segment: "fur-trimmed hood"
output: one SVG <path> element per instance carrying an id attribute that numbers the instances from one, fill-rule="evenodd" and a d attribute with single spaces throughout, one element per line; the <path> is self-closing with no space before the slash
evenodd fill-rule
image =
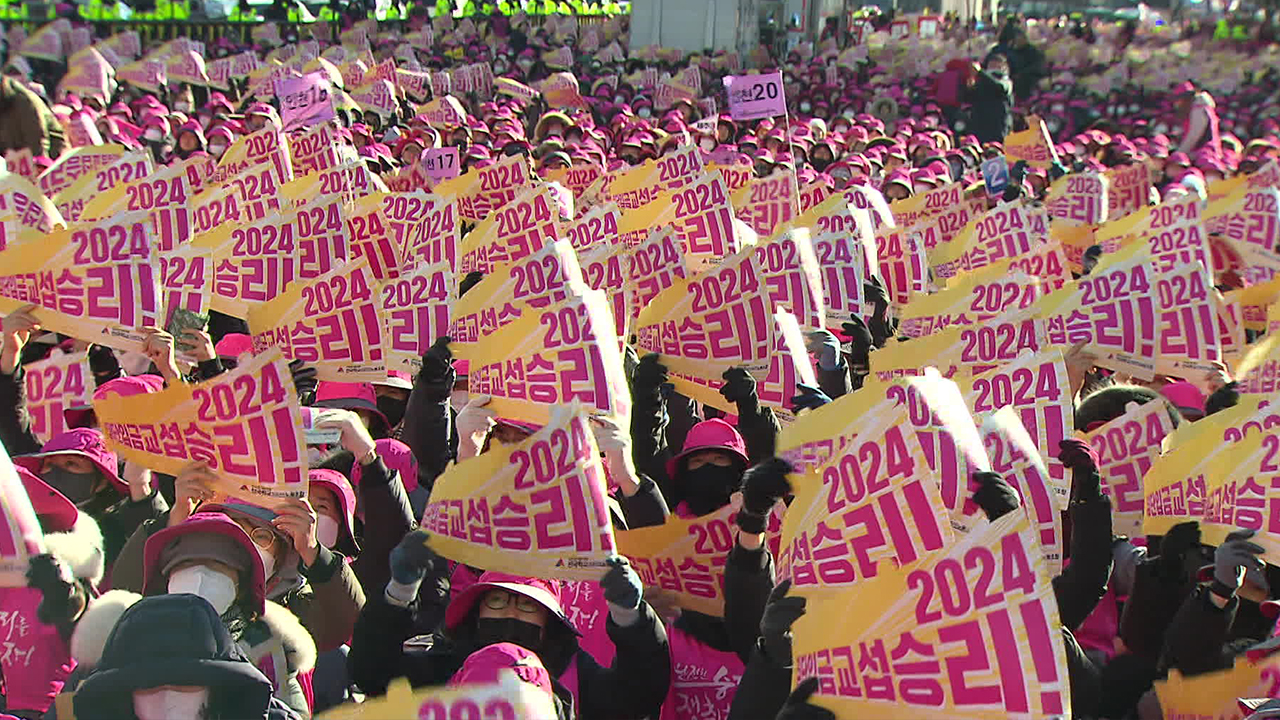
<path id="1" fill-rule="evenodd" d="M 277 645 L 283 647 L 290 673 L 304 673 L 314 668 L 317 654 L 313 638 L 291 611 L 273 602 L 267 602 L 265 615 L 252 625 L 261 625 L 262 633 L 247 632 L 237 640 L 255 665 Z M 141 599 L 142 595 L 122 590 L 112 590 L 93 600 L 79 621 L 71 638 L 71 656 L 88 670 L 97 666 L 110 633 L 125 610 Z"/>
<path id="2" fill-rule="evenodd" d="M 81 512 L 78 516 L 74 526 L 68 532 L 47 533 L 44 537 L 47 550 L 69 568 L 77 579 L 87 580 L 95 586 L 102 580 L 105 572 L 105 557 L 103 536 L 97 523 L 86 513 Z"/>

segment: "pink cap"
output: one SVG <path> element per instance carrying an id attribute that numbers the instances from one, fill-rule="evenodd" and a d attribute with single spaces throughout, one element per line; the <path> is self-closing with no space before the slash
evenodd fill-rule
<path id="1" fill-rule="evenodd" d="M 375 440 L 376 452 L 390 470 L 394 470 L 400 473 L 402 483 L 407 493 L 418 488 L 418 463 L 410 448 L 401 441 L 389 438 Z M 353 466 L 351 474 L 351 484 L 359 487 L 362 477 L 362 466 L 357 463 Z"/>
<path id="2" fill-rule="evenodd" d="M 667 471 L 669 477 L 675 478 L 682 466 L 685 458 L 694 453 L 704 450 L 721 450 L 735 456 L 745 464 L 749 463 L 744 440 L 734 426 L 719 418 L 699 422 L 687 434 L 681 453 L 667 461 Z"/>
<path id="3" fill-rule="evenodd" d="M 241 333 L 228 333 L 215 345 L 215 351 L 220 358 L 237 358 L 241 355 L 247 353 L 252 353 L 252 340 L 249 335 Z"/>
<path id="4" fill-rule="evenodd" d="M 118 456 L 108 448 L 102 433 L 95 429 L 80 428 L 55 436 L 44 445 L 39 453 L 20 456 L 13 458 L 14 464 L 25 468 L 34 474 L 39 475 L 45 458 L 57 456 L 77 456 L 90 460 L 121 494 L 128 495 L 128 484 L 118 476 Z"/>
<path id="5" fill-rule="evenodd" d="M 127 376 L 113 379 L 97 387 L 93 395 L 95 401 L 114 396 L 128 397 L 136 395 L 158 392 L 164 388 L 164 381 L 162 377 L 156 375 L 147 374 L 136 376 Z"/>
<path id="6" fill-rule="evenodd" d="M 554 693 L 550 675 L 537 654 L 513 643 L 499 643 L 483 647 L 469 655 L 462 666 L 449 681 L 448 686 L 455 686 L 473 684 L 498 684 L 504 671 L 513 672 L 521 681 L 534 686 L 551 697 Z"/>

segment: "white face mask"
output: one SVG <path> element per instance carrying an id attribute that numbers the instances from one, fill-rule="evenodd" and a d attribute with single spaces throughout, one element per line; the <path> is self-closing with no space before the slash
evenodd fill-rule
<path id="1" fill-rule="evenodd" d="M 808 113 L 811 109 L 811 104 L 806 102 L 800 104 L 800 108 L 801 112 Z"/>
<path id="2" fill-rule="evenodd" d="M 235 581 L 226 575 L 207 566 L 193 565 L 178 570 L 171 573 L 168 580 L 168 593 L 173 594 L 185 593 L 200 596 L 210 603 L 218 614 L 223 615 L 236 599 L 237 589 Z"/>
<path id="3" fill-rule="evenodd" d="M 450 399 L 450 404 L 455 412 L 460 412 L 466 405 L 469 400 L 469 392 L 466 390 L 455 390 L 451 392 Z"/>
<path id="4" fill-rule="evenodd" d="M 274 556 L 268 551 L 254 545 L 262 561 L 264 574 L 264 581 L 270 579 L 274 573 L 276 560 Z"/>
<path id="5" fill-rule="evenodd" d="M 715 140 L 705 140 L 700 143 L 701 148 L 705 152 L 711 152 L 716 146 Z"/>
<path id="6" fill-rule="evenodd" d="M 162 138 L 162 134 L 159 129 L 153 128 L 149 128 L 144 132 L 143 136 L 145 140 L 153 142 L 159 141 Z"/>
<path id="7" fill-rule="evenodd" d="M 316 525 L 316 534 L 318 542 L 326 548 L 331 549 L 335 546 L 339 536 L 340 525 L 337 519 L 318 513 Z"/>
<path id="8" fill-rule="evenodd" d="M 185 113 L 190 111 L 191 105 L 189 102 L 183 101 L 176 101 L 173 108 L 179 112 Z"/>
<path id="9" fill-rule="evenodd" d="M 151 365 L 151 360 L 144 354 L 131 351 L 123 351 L 117 350 L 116 355 L 121 366 L 125 373 L 131 376 L 144 374 Z"/>
<path id="10" fill-rule="evenodd" d="M 221 157 L 225 151 L 227 146 L 222 144 L 210 144 L 209 149 L 210 153 L 215 157 Z"/>
<path id="11" fill-rule="evenodd" d="M 166 686 L 147 690 L 134 690 L 133 695 L 133 708 L 138 720 L 198 720 L 209 700 L 209 689 L 205 687 L 192 689 L 182 689 Z"/>
<path id="12" fill-rule="evenodd" d="M 637 111 L 637 115 L 642 118 L 649 118 L 651 115 L 651 109 L 647 107 L 642 107 Z"/>

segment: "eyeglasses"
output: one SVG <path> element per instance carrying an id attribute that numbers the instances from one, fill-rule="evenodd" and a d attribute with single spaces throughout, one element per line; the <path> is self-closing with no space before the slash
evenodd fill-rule
<path id="1" fill-rule="evenodd" d="M 516 610 L 525 613 L 532 613 L 537 612 L 540 606 L 536 601 L 523 595 L 501 591 L 494 591 L 487 594 L 484 599 L 485 606 L 492 610 L 502 610 L 509 606 L 514 598 Z"/>

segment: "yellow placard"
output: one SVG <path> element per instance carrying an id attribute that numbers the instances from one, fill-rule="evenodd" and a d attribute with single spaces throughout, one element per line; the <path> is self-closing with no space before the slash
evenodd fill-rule
<path id="1" fill-rule="evenodd" d="M 1029 129 L 1013 133 L 1005 136 L 1003 144 L 1005 158 L 1011 165 L 1020 160 L 1026 161 L 1028 165 L 1038 168 L 1047 168 L 1058 158 L 1053 143 L 1042 121 L 1037 118 L 1028 118 Z"/>
<path id="2" fill-rule="evenodd" d="M 920 222 L 961 207 L 964 194 L 963 184 L 957 182 L 938 188 L 931 189 L 904 199 L 888 203 L 887 208 L 896 226 L 907 228 Z M 961 222 L 950 229 L 950 234 L 946 234 L 947 240 L 969 222 L 967 217 Z"/>
<path id="3" fill-rule="evenodd" d="M 781 547 L 778 557 L 778 578 L 790 578 L 796 590 L 857 586 L 953 542 L 953 530 L 939 486 L 910 420 L 908 408 L 887 392 L 906 393 L 906 382 L 850 395 L 801 416 L 779 436 L 778 455 L 787 458 L 797 470 L 790 478 L 795 495 L 783 519 Z"/>
<path id="4" fill-rule="evenodd" d="M 383 195 L 384 214 L 394 234 L 403 245 L 402 255 L 405 264 L 400 271 L 405 272 L 420 264 L 448 263 L 451 273 L 457 273 L 457 258 L 460 226 L 456 204 L 449 199 L 421 192 L 406 193 L 388 193 Z"/>
<path id="5" fill-rule="evenodd" d="M 1058 178 L 1050 187 L 1045 202 L 1048 213 L 1055 223 L 1071 226 L 1095 226 L 1105 221 L 1109 215 L 1109 181 L 1107 175 L 1096 173 L 1074 173 Z"/>
<path id="6" fill-rule="evenodd" d="M 436 480 L 420 526 L 431 533 L 430 547 L 441 556 L 479 568 L 547 579 L 598 581 L 605 573 L 606 559 L 617 552 L 606 496 L 605 476 L 585 407 L 573 401 L 553 408 L 541 429 L 514 447 L 494 443 L 485 453 L 452 466 Z"/>
<path id="7" fill-rule="evenodd" d="M 634 302 L 634 290 L 626 280 L 626 272 L 628 265 L 632 260 L 630 250 L 620 245 L 599 244 L 578 254 L 578 261 L 586 286 L 592 289 L 605 291 L 610 303 L 609 307 L 617 336 L 625 341 L 630 335 L 630 309 Z"/>
<path id="8" fill-rule="evenodd" d="M 917 296 L 905 307 L 900 328 L 901 334 L 913 338 L 926 336 L 952 325 L 973 325 L 983 323 L 1006 312 L 1029 308 L 1048 293 L 1049 283 L 1012 268 L 1012 259 L 993 264 L 976 272 L 961 276 L 944 291 L 928 296 Z"/>
<path id="9" fill-rule="evenodd" d="M 720 175 L 715 172 L 705 172 L 691 183 L 680 188 L 660 195 L 647 205 L 624 212 L 619 228 L 624 244 L 633 245 L 659 225 L 672 225 L 681 243 L 687 270 L 696 272 L 740 250 L 745 244 L 735 226 L 732 206 Z"/>
<path id="10" fill-rule="evenodd" d="M 64 188 L 53 197 L 53 201 L 64 218 L 69 222 L 79 221 L 82 217 L 84 208 L 96 195 L 110 191 L 115 186 L 149 176 L 154 171 L 154 163 L 147 153 L 134 151 L 123 154 L 107 165 L 99 167 L 88 173 L 80 176 L 70 185 Z"/>
<path id="11" fill-rule="evenodd" d="M 474 344 L 464 344 L 457 348 L 457 357 L 470 361 L 469 392 L 492 396 L 488 407 L 501 417 L 546 424 L 553 406 L 578 400 L 590 414 L 626 419 L 630 412 L 630 397 L 622 367 L 620 348 L 604 292 L 584 289 L 558 304 L 543 308 L 530 308 L 518 318 Z"/>
<path id="12" fill-rule="evenodd" d="M 897 315 L 916 295 L 923 295 L 929 287 L 929 268 L 925 246 L 918 237 L 904 228 L 882 223 L 875 235 L 876 252 L 879 265 L 878 273 L 885 284 L 893 310 Z"/>
<path id="13" fill-rule="evenodd" d="M 317 720 L 381 720 L 394 717 L 433 719 L 460 717 L 481 717 L 483 713 L 492 717 L 513 720 L 555 720 L 557 714 L 551 696 L 541 689 L 518 678 L 514 671 L 503 671 L 499 682 L 488 685 L 453 686 L 446 689 L 435 687 L 413 690 L 406 679 L 400 678 L 390 684 L 385 695 L 367 700 L 358 704 L 350 703 L 336 707 L 317 716 Z"/>
<path id="14" fill-rule="evenodd" d="M 1247 698 L 1270 698 L 1277 695 L 1277 685 L 1280 681 L 1280 654 L 1273 653 L 1262 658 L 1254 659 L 1250 653 L 1243 653 L 1236 656 L 1233 668 L 1187 677 L 1175 669 L 1171 669 L 1166 679 L 1155 681 L 1153 685 L 1164 717 L 1185 720 L 1242 720 L 1247 716 L 1242 710 L 1238 701 Z"/>
<path id="15" fill-rule="evenodd" d="M 129 396 L 111 395 L 92 403 L 107 442 L 122 458 L 158 472 L 176 475 L 191 462 L 204 461 L 219 477 L 216 493 L 268 507 L 272 500 L 307 496 L 307 456 L 304 445 L 302 412 L 287 364 L 278 350 L 260 354 L 233 370 L 196 385 L 176 384 L 159 392 Z"/>
<path id="16" fill-rule="evenodd" d="M 276 346 L 288 360 L 298 359 L 316 367 L 318 379 L 342 382 L 378 382 L 386 378 L 382 340 L 381 306 L 374 295 L 377 285 L 365 259 L 361 258 L 341 265 L 311 280 L 294 283 L 273 299 L 250 307 L 246 317 L 256 353 Z"/>
<path id="17" fill-rule="evenodd" d="M 1002 260 L 1018 258 L 1031 254 L 1040 248 L 1042 240 L 1031 231 L 1029 215 L 1019 203 L 1005 203 L 972 220 L 951 241 L 938 244 L 929 251 L 930 263 L 937 277 L 947 279 L 983 268 Z"/>
<path id="18" fill-rule="evenodd" d="M 1239 383 L 1238 390 L 1242 393 L 1272 396 L 1277 389 L 1277 375 L 1280 375 L 1280 333 L 1270 332 L 1259 341 L 1250 347 L 1247 352 L 1236 366 L 1233 375 Z"/>
<path id="19" fill-rule="evenodd" d="M 80 225 L 70 229 L 63 227 L 37 239 L 13 244 L 0 253 L 0 313 L 7 314 L 30 303 L 39 306 L 33 311 L 44 329 L 118 349 L 142 352 L 146 337 L 139 328 L 160 324 L 160 295 L 150 223 L 145 213 L 123 213 L 90 226 Z"/>
<path id="20" fill-rule="evenodd" d="M 549 185 L 540 184 L 524 188 L 501 207 L 490 213 L 462 238 L 459 248 L 459 272 L 464 273 L 476 271 L 488 274 L 529 256 L 560 236 L 560 218 L 553 189 Z"/>
<path id="21" fill-rule="evenodd" d="M 1124 414 L 1097 428 L 1087 432 L 1083 437 L 1099 455 L 1099 470 L 1104 482 L 1104 489 L 1112 499 L 1113 528 L 1117 534 L 1133 536 L 1142 534 L 1144 498 L 1143 494 L 1144 478 L 1161 453 L 1164 439 L 1174 431 L 1173 422 L 1165 403 L 1156 401 L 1144 404 L 1130 403 Z"/>
<path id="22" fill-rule="evenodd" d="M 761 237 L 770 237 L 779 229 L 789 223 L 798 210 L 798 188 L 796 175 L 790 171 L 777 170 L 768 177 L 753 179 L 733 194 L 730 199 L 736 211 L 735 215 Z"/>
<path id="23" fill-rule="evenodd" d="M 332 123 L 325 122 L 311 130 L 288 138 L 288 146 L 295 177 L 304 177 L 313 172 L 329 169 L 343 161 L 342 145 L 337 142 Z"/>
<path id="24" fill-rule="evenodd" d="M 562 224 L 562 235 L 569 239 L 574 249 L 580 252 L 603 245 L 617 246 L 621 244 L 621 238 L 619 234 L 619 223 L 622 213 L 614 203 L 606 203 L 594 207 L 573 221 Z"/>
<path id="25" fill-rule="evenodd" d="M 627 290 L 630 295 L 628 316 L 632 320 L 638 318 L 641 310 L 656 296 L 687 276 L 678 240 L 673 229 L 667 225 L 649 232 L 646 238 L 630 251 L 627 274 Z"/>
<path id="26" fill-rule="evenodd" d="M 1025 513 L 1011 512 L 993 523 L 981 525 L 957 543 L 926 554 L 903 568 L 882 567 L 878 577 L 858 583 L 858 612 L 849 612 L 848 589 L 820 587 L 800 591 L 807 599 L 807 613 L 793 625 L 795 681 L 818 676 L 819 688 L 811 701 L 843 718 L 1006 720 L 1010 717 L 1046 719 L 1070 714 L 1070 680 L 1051 580 Z"/>
<path id="27" fill-rule="evenodd" d="M 616 535 L 618 552 L 628 558 L 646 587 L 659 588 L 673 595 L 682 610 L 689 610 L 715 617 L 724 617 L 723 573 L 726 561 L 735 541 L 734 520 L 737 510 L 736 504 L 729 504 L 712 513 L 700 517 L 684 518 L 672 514 L 663 525 L 620 531 Z"/>
<path id="28" fill-rule="evenodd" d="M 31 432 L 43 443 L 69 430 L 64 417 L 64 411 L 89 407 L 95 387 L 86 352 L 64 353 L 55 350 L 49 358 L 24 365 L 25 406 L 31 421 Z"/>
<path id="29" fill-rule="evenodd" d="M 0 179 L 0 225 L 3 229 L 0 235 L 0 249 L 20 238 L 21 235 L 29 233 L 34 236 L 65 224 L 56 207 L 36 186 L 26 179 L 14 173 L 10 173 Z"/>
<path id="30" fill-rule="evenodd" d="M 464 296 L 455 301 L 452 313 L 453 323 L 449 333 L 452 339 L 451 350 L 457 354 L 461 345 L 477 343 L 523 315 L 529 309 L 545 308 L 562 302 L 587 290 L 576 253 L 567 239 L 548 243 L 537 251 L 487 275 Z"/>
<path id="31" fill-rule="evenodd" d="M 1267 549 L 1267 558 L 1280 557 L 1280 533 L 1270 532 L 1269 478 L 1280 472 L 1280 417 L 1274 407 L 1268 407 L 1269 396 L 1243 395 L 1238 405 L 1198 421 L 1194 425 L 1184 424 L 1165 441 L 1169 450 L 1152 464 L 1143 481 L 1145 519 L 1143 529 L 1147 534 L 1163 534 L 1176 523 L 1198 520 L 1206 544 L 1219 545 L 1227 534 L 1238 528 L 1253 528 L 1259 531 L 1253 540 Z"/>
<path id="32" fill-rule="evenodd" d="M 383 332 L 385 361 L 388 370 L 396 370 L 415 374 L 420 369 L 422 356 L 438 338 L 450 332 L 451 305 L 456 294 L 455 276 L 447 261 L 433 264 L 419 263 L 403 269 L 398 278 L 384 282 L 378 290 L 384 323 Z"/>
<path id="33" fill-rule="evenodd" d="M 724 260 L 712 271 L 690 278 L 675 279 L 671 286 L 646 302 L 636 321 L 639 351 L 661 353 L 679 391 L 689 397 L 732 412 L 732 407 L 718 393 L 723 373 L 731 367 L 743 367 L 765 385 L 779 350 L 786 350 L 771 316 L 773 283 L 768 282 L 764 256 L 754 248 L 748 248 Z M 760 389 L 761 401 L 784 412 L 796 371 L 784 367 L 782 374 L 775 379 L 782 385 Z M 800 292 L 804 292 L 805 272 L 784 272 L 772 277 L 796 277 Z M 806 355 L 801 366 L 813 371 Z M 781 357 L 785 360 L 793 355 L 785 351 Z M 766 394 L 776 402 L 765 402 Z"/>
<path id="34" fill-rule="evenodd" d="M 47 197 L 52 198 L 82 177 L 117 161 L 128 150 L 123 145 L 113 144 L 99 145 L 75 148 L 59 157 L 53 164 L 40 174 L 37 181 L 41 190 Z"/>
<path id="35" fill-rule="evenodd" d="M 404 263 L 403 253 L 404 243 L 399 241 L 385 211 L 385 194 L 371 194 L 355 200 L 347 205 L 345 211 L 352 257 L 366 259 L 375 278 L 380 282 L 397 278 Z"/>
<path id="36" fill-rule="evenodd" d="M 455 196 L 458 204 L 458 213 L 460 218 L 474 223 L 484 219 L 494 210 L 503 206 L 532 183 L 528 159 L 521 155 L 512 155 L 487 167 L 473 169 L 462 175 L 442 182 L 433 189 L 435 193 L 442 196 Z"/>
<path id="37" fill-rule="evenodd" d="M 1051 575 L 1056 575 L 1062 568 L 1064 539 L 1062 527 L 1062 512 L 1068 506 L 1069 482 L 1052 479 L 1044 458 L 1014 409 L 1007 406 L 993 413 L 986 414 L 979 429 L 993 470 L 1001 475 L 1020 495 L 1022 508 L 1034 530 L 1042 556 Z"/>
<path id="38" fill-rule="evenodd" d="M 1280 275 L 1270 281 L 1231 291 L 1225 294 L 1225 299 L 1228 303 L 1237 302 L 1241 305 L 1241 322 L 1245 328 L 1256 331 L 1269 330 L 1269 308 L 1280 302 Z"/>

